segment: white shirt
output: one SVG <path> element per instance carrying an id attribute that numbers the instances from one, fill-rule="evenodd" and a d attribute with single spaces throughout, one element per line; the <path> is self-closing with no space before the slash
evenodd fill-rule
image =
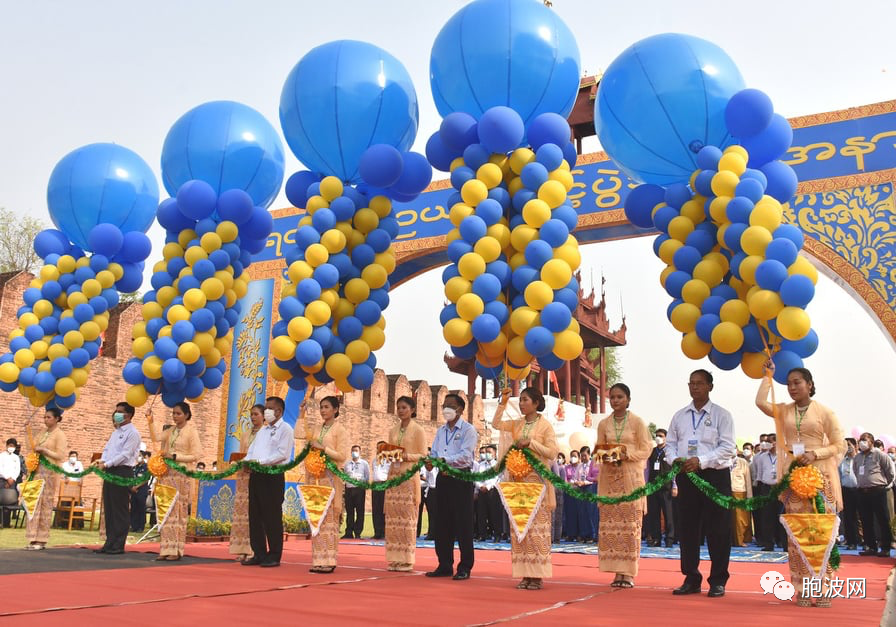
<path id="1" fill-rule="evenodd" d="M 102 462 L 106 467 L 129 466 L 133 466 L 139 448 L 140 440 L 140 435 L 137 429 L 132 423 L 128 422 L 115 429 L 111 435 L 102 453 Z"/>
<path id="2" fill-rule="evenodd" d="M 737 448 L 734 439 L 733 417 L 727 410 L 709 401 L 700 410 L 696 410 L 692 402 L 673 416 L 666 438 L 666 461 L 671 464 L 676 459 L 697 456 L 701 469 L 730 469 L 734 463 Z M 696 446 L 696 455 L 689 448 Z"/>
<path id="3" fill-rule="evenodd" d="M 380 482 L 388 480 L 388 475 L 391 463 L 387 461 L 382 463 L 374 461 L 372 465 L 373 471 L 373 480 L 376 482 Z"/>
<path id="4" fill-rule="evenodd" d="M 4 450 L 0 455 L 0 479 L 8 479 L 17 480 L 21 472 L 21 465 L 19 456 L 15 454 L 11 454 Z M 9 486 L 3 485 L 2 487 L 7 487 Z"/>
<path id="5" fill-rule="evenodd" d="M 61 466 L 64 471 L 73 473 L 78 472 L 82 472 L 84 468 L 82 463 L 78 459 L 73 463 L 67 459 Z M 80 478 L 70 477 L 68 478 L 70 481 L 77 482 L 81 480 Z"/>
<path id="6" fill-rule="evenodd" d="M 481 487 L 485 487 L 487 491 L 495 488 L 500 478 L 500 476 L 488 480 L 477 482 L 475 482 L 475 487 L 477 491 Z M 483 472 L 491 469 L 498 463 L 497 460 L 483 460 L 477 462 L 477 467 L 475 468 L 475 472 Z"/>
<path id="7" fill-rule="evenodd" d="M 425 494 L 428 495 L 429 489 L 436 489 L 437 478 L 439 471 L 438 467 L 434 466 L 431 471 L 427 470 L 425 466 L 422 469 L 424 481 L 425 490 Z"/>
<path id="8" fill-rule="evenodd" d="M 350 476 L 357 481 L 369 482 L 370 476 L 370 469 L 367 461 L 359 458 L 360 459 L 350 459 L 344 463 L 343 470 Z M 357 487 L 352 485 L 347 485 L 348 488 Z"/>
<path id="9" fill-rule="evenodd" d="M 777 454 L 770 451 L 764 451 L 758 455 L 756 455 L 751 469 L 753 473 L 753 484 L 762 483 L 768 485 L 774 485 L 777 483 L 776 470 L 776 464 Z"/>
<path id="10" fill-rule="evenodd" d="M 292 460 L 294 448 L 294 437 L 292 427 L 280 419 L 271 425 L 264 424 L 258 432 L 254 440 L 250 446 L 244 459 L 248 461 L 255 461 L 261 464 L 270 466 L 283 464 Z"/>

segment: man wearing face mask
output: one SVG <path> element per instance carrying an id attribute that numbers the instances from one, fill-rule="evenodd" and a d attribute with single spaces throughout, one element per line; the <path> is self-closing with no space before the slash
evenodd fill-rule
<path id="1" fill-rule="evenodd" d="M 859 515 L 861 519 L 864 537 L 865 550 L 859 553 L 863 556 L 872 556 L 889 557 L 892 540 L 889 524 L 887 505 L 887 487 L 894 479 L 894 474 L 890 459 L 880 450 L 873 446 L 874 436 L 868 432 L 862 434 L 858 443 L 859 453 L 853 458 L 853 466 L 857 480 Z"/>
<path id="2" fill-rule="evenodd" d="M 845 438 L 847 445 L 847 451 L 839 466 L 839 473 L 844 507 L 840 515 L 843 534 L 847 550 L 856 550 L 858 543 L 858 517 L 857 513 L 858 491 L 858 483 L 853 464 L 857 451 L 857 443 L 855 438 Z"/>
<path id="3" fill-rule="evenodd" d="M 744 455 L 735 457 L 735 464 L 731 470 L 732 497 L 740 499 L 753 497 L 751 472 L 749 463 Z M 750 543 L 752 539 L 751 512 L 747 510 L 738 508 L 733 511 L 732 522 L 732 546 L 742 547 Z M 745 444 L 743 451 L 747 450 Z"/>
<path id="4" fill-rule="evenodd" d="M 476 500 L 476 516 L 478 536 L 480 540 L 491 540 L 498 542 L 503 534 L 503 519 L 501 512 L 500 496 L 497 491 L 498 476 L 475 484 L 478 492 Z M 478 471 L 483 472 L 492 468 L 497 465 L 496 454 L 496 449 L 491 446 L 483 448 L 483 457 L 478 464 Z"/>
<path id="5" fill-rule="evenodd" d="M 372 518 L 374 530 L 374 539 L 384 539 L 386 527 L 385 504 L 385 498 L 386 492 L 381 490 L 371 490 L 372 510 Z M 374 482 L 383 482 L 388 480 L 391 463 L 385 460 L 378 461 L 375 456 L 371 464 L 371 469 L 372 477 Z M 382 445 L 386 444 L 385 440 L 377 443 L 377 450 Z"/>
<path id="6" fill-rule="evenodd" d="M 284 473 L 271 474 L 253 471 L 249 479 L 249 512 L 250 544 L 255 556 L 240 563 L 244 566 L 276 567 L 280 565 L 283 541 L 282 506 L 285 484 Z M 272 396 L 265 400 L 264 423 L 247 451 L 245 460 L 268 466 L 282 465 L 292 460 L 294 447 L 294 435 L 292 427 L 281 419 L 286 405 L 281 397 Z"/>
<path id="7" fill-rule="evenodd" d="M 13 506 L 18 502 L 18 493 L 16 489 L 16 483 L 21 473 L 22 467 L 19 457 L 16 453 L 17 442 L 13 437 L 6 441 L 6 449 L 0 453 L 0 505 Z M 11 509 L 2 509 L 2 527 L 10 527 Z"/>
<path id="8" fill-rule="evenodd" d="M 661 517 L 665 519 L 665 544 L 667 548 L 674 545 L 675 531 L 673 521 L 672 482 L 668 482 L 657 491 L 647 497 L 648 510 L 647 514 L 648 546 L 660 547 L 663 538 Z M 647 462 L 648 476 L 648 482 L 652 481 L 658 476 L 666 474 L 671 470 L 671 465 L 665 460 L 665 441 L 667 433 L 665 429 L 660 428 L 655 431 L 655 446 Z"/>
<path id="9" fill-rule="evenodd" d="M 149 492 L 149 486 L 148 481 L 140 485 L 131 487 L 130 519 L 131 531 L 136 532 L 144 532 L 146 521 L 146 503 Z M 136 477 L 141 475 L 147 471 L 147 461 L 149 456 L 145 449 L 145 446 L 141 443 L 139 456 L 134 467 L 134 476 Z"/>
<path id="10" fill-rule="evenodd" d="M 70 451 L 68 459 L 62 464 L 63 470 L 70 473 L 78 473 L 83 471 L 83 465 L 79 460 L 77 451 Z M 75 477 L 70 477 L 69 481 L 78 482 L 82 479 Z"/>
<path id="11" fill-rule="evenodd" d="M 366 494 L 366 490 L 363 486 L 359 486 L 346 482 L 344 493 L 346 520 L 345 533 L 341 539 L 361 538 L 364 525 Z M 345 464 L 343 470 L 357 482 L 369 482 L 370 470 L 368 462 L 360 457 L 360 445 L 352 445 L 351 457 Z"/>
<path id="12" fill-rule="evenodd" d="M 756 495 L 761 496 L 769 494 L 777 481 L 777 461 L 776 434 L 770 433 L 765 441 L 760 444 L 762 451 L 756 458 L 753 465 L 754 474 L 753 481 Z M 774 551 L 776 542 L 782 549 L 786 546 L 785 533 L 779 519 L 781 504 L 776 498 L 768 502 L 760 511 L 759 516 L 760 520 L 761 538 L 763 542 L 762 551 Z"/>
<path id="13" fill-rule="evenodd" d="M 435 537 L 435 546 L 438 559 L 438 567 L 425 575 L 429 577 L 451 577 L 455 580 L 468 580 L 474 563 L 473 530 L 473 484 L 450 476 L 446 473 L 440 473 L 437 478 L 437 499 Z M 478 437 L 475 427 L 461 418 L 466 403 L 458 394 L 448 393 L 443 403 L 442 414 L 446 422 L 437 430 L 431 449 L 431 457 L 440 459 L 453 468 L 468 472 L 472 470 Z M 454 573 L 454 544 L 456 540 L 459 546 L 461 558 Z"/>
<path id="14" fill-rule="evenodd" d="M 134 407 L 125 402 L 117 403 L 113 416 L 114 431 L 104 449 L 101 458 L 93 464 L 111 474 L 127 478 L 133 478 L 134 464 L 140 444 L 140 435 L 136 427 L 131 422 L 134 415 Z M 107 554 L 123 554 L 130 525 L 130 502 L 131 494 L 129 488 L 104 481 L 102 490 L 103 506 L 106 534 L 106 540 L 103 546 L 93 552 Z"/>

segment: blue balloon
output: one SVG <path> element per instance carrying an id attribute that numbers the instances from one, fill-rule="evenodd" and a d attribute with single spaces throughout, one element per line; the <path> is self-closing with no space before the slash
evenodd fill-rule
<path id="1" fill-rule="evenodd" d="M 527 331 L 524 339 L 524 343 L 527 351 L 534 356 L 538 358 L 548 354 L 553 351 L 555 341 L 553 335 L 548 329 L 543 326 L 535 326 Z"/>
<path id="2" fill-rule="evenodd" d="M 177 198 L 178 208 L 183 215 L 193 220 L 201 221 L 212 216 L 216 209 L 217 203 L 217 195 L 215 189 L 209 184 L 202 180 L 194 179 L 186 182 L 179 187 L 176 194 Z"/>
<path id="3" fill-rule="evenodd" d="M 793 168 L 789 165 L 779 160 L 773 160 L 761 166 L 760 171 L 767 176 L 767 188 L 765 193 L 782 203 L 788 203 L 797 190 L 798 184 L 798 178 Z"/>
<path id="4" fill-rule="evenodd" d="M 767 245 L 765 253 L 766 259 L 773 259 L 788 267 L 794 263 L 798 255 L 798 251 L 795 244 L 789 239 L 785 237 L 776 237 Z"/>
<path id="5" fill-rule="evenodd" d="M 569 235 L 569 229 L 564 222 L 556 218 L 552 218 L 543 224 L 539 231 L 540 238 L 550 245 L 552 248 L 556 248 L 566 243 Z"/>
<path id="6" fill-rule="evenodd" d="M 786 384 L 788 373 L 794 368 L 803 367 L 803 362 L 798 354 L 789 350 L 780 350 L 773 355 L 772 359 L 775 365 L 774 379 L 780 384 Z"/>
<path id="7" fill-rule="evenodd" d="M 744 197 L 755 203 L 759 201 L 765 193 L 765 185 L 763 185 L 761 181 L 755 178 L 742 178 L 735 188 L 735 196 Z"/>
<path id="8" fill-rule="evenodd" d="M 34 379 L 38 371 L 33 367 L 27 367 L 20 370 L 18 382 L 26 386 L 32 386 L 34 383 Z M 4 391 L 14 391 L 17 387 L 17 382 L 11 382 L 12 388 Z"/>
<path id="9" fill-rule="evenodd" d="M 216 368 L 207 368 L 200 378 L 207 389 L 214 389 L 219 388 L 223 380 L 223 373 Z"/>
<path id="10" fill-rule="evenodd" d="M 551 332 L 556 333 L 563 331 L 568 327 L 571 321 L 571 311 L 563 303 L 553 302 L 547 305 L 542 311 L 540 316 L 541 324 Z"/>
<path id="11" fill-rule="evenodd" d="M 536 239 L 529 242 L 526 246 L 524 253 L 525 258 L 528 264 L 534 268 L 539 269 L 548 261 L 553 258 L 553 251 L 547 243 L 541 240 Z"/>
<path id="12" fill-rule="evenodd" d="M 354 316 L 348 316 L 338 321 L 338 335 L 339 339 L 346 343 L 359 339 L 363 331 L 363 326 L 364 326 L 358 318 Z"/>
<path id="13" fill-rule="evenodd" d="M 669 206 L 679 209 L 688 201 L 692 199 L 692 193 L 686 184 L 681 183 L 677 183 L 671 185 L 665 189 L 664 200 Z"/>
<path id="14" fill-rule="evenodd" d="M 369 388 L 372 384 L 374 380 L 374 369 L 364 364 L 358 364 L 353 366 L 351 371 L 347 378 L 347 382 L 356 390 L 363 390 Z"/>
<path id="15" fill-rule="evenodd" d="M 164 361 L 161 370 L 162 377 L 166 383 L 172 383 L 182 381 L 186 374 L 186 370 L 183 362 L 176 358 L 171 358 Z"/>
<path id="16" fill-rule="evenodd" d="M 302 170 L 296 172 L 287 179 L 284 190 L 288 200 L 297 208 L 305 208 L 309 196 L 307 192 L 309 186 L 313 183 L 318 183 L 321 177 L 317 174 L 307 170 Z"/>
<path id="17" fill-rule="evenodd" d="M 524 122 L 518 113 L 511 108 L 504 106 L 494 106 L 485 111 L 480 117 L 477 130 L 480 141 L 486 149 L 493 153 L 507 153 L 515 149 L 522 143 L 525 132 Z"/>
<path id="18" fill-rule="evenodd" d="M 328 289 L 334 287 L 339 281 L 339 271 L 333 263 L 324 263 L 317 267 L 314 271 L 312 276 L 320 285 L 324 289 Z"/>
<path id="19" fill-rule="evenodd" d="M 40 257 L 45 259 L 49 254 L 64 255 L 69 246 L 68 237 L 63 233 L 55 229 L 46 229 L 36 234 L 33 244 L 34 251 Z"/>
<path id="20" fill-rule="evenodd" d="M 50 369 L 51 374 L 57 379 L 67 377 L 72 373 L 73 365 L 70 359 L 66 357 L 57 357 L 51 362 Z"/>
<path id="21" fill-rule="evenodd" d="M 268 211 L 261 207 L 254 207 L 250 218 L 245 224 L 240 227 L 240 231 L 241 237 L 245 237 L 254 240 L 264 240 L 271 234 L 273 227 L 273 219 L 271 215 Z M 320 213 L 316 211 L 315 216 Z"/>
<path id="22" fill-rule="evenodd" d="M 138 263 L 147 259 L 151 252 L 152 246 L 150 239 L 144 233 L 137 231 L 131 231 L 123 235 L 122 245 L 116 256 L 116 261 L 123 261 L 133 263 Z M 99 255 L 95 255 L 91 260 L 91 268 L 94 267 L 93 259 Z"/>
<path id="23" fill-rule="evenodd" d="M 154 352 L 161 360 L 168 360 L 176 357 L 178 346 L 174 339 L 170 337 L 159 337 L 154 343 Z"/>
<path id="24" fill-rule="evenodd" d="M 793 131 L 787 119 L 779 114 L 774 114 L 768 126 L 758 134 L 744 139 L 742 144 L 749 154 L 748 166 L 752 168 L 759 167 L 784 155 L 790 147 L 793 139 Z"/>
<path id="25" fill-rule="evenodd" d="M 482 313 L 473 320 L 472 325 L 472 333 L 474 338 L 480 342 L 492 342 L 497 338 L 501 330 L 501 325 L 497 318 L 487 313 Z"/>
<path id="26" fill-rule="evenodd" d="M 480 239 L 486 235 L 487 227 L 484 221 L 479 217 L 475 215 L 471 215 L 464 218 L 459 225 L 459 231 L 462 238 L 469 244 L 474 244 Z"/>
<path id="27" fill-rule="evenodd" d="M 762 352 L 765 348 L 765 343 L 763 340 L 763 335 L 758 325 L 754 322 L 743 327 L 744 340 L 742 348 L 744 352 Z M 711 340 L 705 340 L 708 342 Z"/>
<path id="28" fill-rule="evenodd" d="M 801 230 L 793 224 L 783 224 L 774 231 L 773 235 L 774 239 L 783 238 L 789 239 L 795 246 L 798 250 L 802 249 L 804 242 L 804 236 Z"/>
<path id="29" fill-rule="evenodd" d="M 757 134 L 765 129 L 769 125 L 774 112 L 774 108 L 770 98 L 762 91 L 755 89 L 744 89 L 733 95 L 726 106 L 725 113 L 725 121 L 731 135 L 738 138 L 746 138 Z"/>
<path id="30" fill-rule="evenodd" d="M 359 161 L 358 170 L 361 178 L 368 184 L 376 187 L 385 188 L 389 187 L 397 182 L 402 174 L 403 164 L 401 152 L 393 146 L 388 144 L 374 144 L 365 150 L 362 154 Z"/>
<path id="31" fill-rule="evenodd" d="M 34 387 L 41 392 L 49 392 L 55 388 L 55 378 L 49 371 L 39 371 L 34 378 Z"/>
<path id="32" fill-rule="evenodd" d="M 478 144 L 479 139 L 476 118 L 469 114 L 462 111 L 457 111 L 445 115 L 440 125 L 439 134 L 440 139 L 444 146 L 453 153 L 463 154 L 469 146 Z"/>
<path id="33" fill-rule="evenodd" d="M 366 300 L 358 304 L 355 309 L 354 315 L 366 326 L 370 326 L 376 324 L 381 317 L 382 311 L 378 304 L 370 300 Z"/>
<path id="34" fill-rule="evenodd" d="M 700 316 L 697 321 L 695 330 L 699 338 L 706 343 L 711 343 L 711 336 L 714 329 L 721 321 L 720 317 L 716 314 L 711 313 L 707 313 Z"/>
<path id="35" fill-rule="evenodd" d="M 502 287 L 499 279 L 495 276 L 488 273 L 484 273 L 473 280 L 472 285 L 472 292 L 478 296 L 486 303 L 494 300 L 500 295 Z"/>
<path id="36" fill-rule="evenodd" d="M 494 317 L 498 320 L 499 324 L 503 326 L 509 318 L 510 313 L 507 305 L 499 301 L 493 301 L 485 305 L 484 312 Z"/>
<path id="37" fill-rule="evenodd" d="M 464 149 L 463 154 L 464 163 L 474 171 L 489 161 L 491 154 L 481 143 L 472 143 Z M 453 115 L 466 115 L 464 114 L 450 114 Z M 478 142 L 478 133 L 475 138 Z"/>
<path id="38" fill-rule="evenodd" d="M 691 275 L 689 273 L 677 270 L 667 276 L 664 286 L 668 294 L 674 298 L 681 298 L 681 291 L 685 283 L 691 279 Z"/>
<path id="39" fill-rule="evenodd" d="M 759 263 L 755 271 L 755 275 L 756 283 L 763 289 L 777 291 L 783 282 L 788 277 L 787 268 L 780 262 L 773 259 L 767 259 Z"/>
<path id="40" fill-rule="evenodd" d="M 390 188 L 390 192 L 413 196 L 415 197 L 424 190 L 429 185 L 432 180 L 432 168 L 425 156 L 415 152 L 406 152 L 402 154 L 403 166 L 399 178 Z M 396 194 L 396 199 L 400 200 Z"/>
<path id="41" fill-rule="evenodd" d="M 665 234 L 668 230 L 668 226 L 672 219 L 679 216 L 679 211 L 667 205 L 664 205 L 659 207 L 653 215 L 653 225 L 659 230 Z"/>
<path id="42" fill-rule="evenodd" d="M 803 275 L 794 275 L 785 279 L 779 286 L 781 301 L 787 306 L 806 307 L 811 301 L 814 296 L 815 291 L 815 287 L 810 278 Z"/>
<path id="43" fill-rule="evenodd" d="M 137 264 L 124 262 L 121 265 L 124 271 L 122 278 L 116 283 L 116 287 L 120 292 L 129 293 L 137 291 L 143 283 L 143 269 L 142 264 Z"/>
<path id="44" fill-rule="evenodd" d="M 536 161 L 527 164 L 521 169 L 520 177 L 524 185 L 534 193 L 541 187 L 540 186 L 548 180 L 549 176 L 547 168 Z"/>
<path id="45" fill-rule="evenodd" d="M 567 118 L 578 94 L 580 78 L 579 52 L 574 36 L 556 13 L 538 2 L 518 2 L 514 0 L 480 0 L 465 6 L 452 16 L 436 37 L 430 57 L 430 83 L 436 106 L 442 117 L 459 110 L 478 118 L 493 106 L 507 106 L 516 111 L 527 125 L 540 113 L 553 112 Z"/>
<path id="46" fill-rule="evenodd" d="M 734 370 L 740 365 L 743 355 L 742 350 L 729 354 L 722 353 L 714 348 L 710 350 L 709 358 L 710 362 L 723 370 Z"/>
<path id="47" fill-rule="evenodd" d="M 685 244 L 698 250 L 701 255 L 706 255 L 717 245 L 717 239 L 716 235 L 717 231 L 716 227 L 710 222 L 704 222 L 697 225 L 697 228 L 688 235 L 685 240 Z"/>
<path id="48" fill-rule="evenodd" d="M 610 64 L 601 81 L 594 110 L 595 128 L 603 148 L 619 167 L 634 180 L 659 184 L 686 182 L 697 167 L 696 155 L 704 146 L 713 145 L 723 149 L 734 142 L 725 125 L 724 112 L 729 99 L 745 85 L 735 63 L 717 45 L 692 36 L 668 33 L 646 38 L 630 46 Z"/>
<path id="49" fill-rule="evenodd" d="M 702 260 L 703 256 L 699 250 L 692 246 L 684 245 L 677 249 L 673 256 L 673 264 L 676 269 L 682 271 L 689 273 L 693 273 L 695 266 Z"/>
<path id="50" fill-rule="evenodd" d="M 47 281 L 40 289 L 42 297 L 51 301 L 55 301 L 62 293 L 62 288 L 60 283 L 56 281 Z"/>
<path id="51" fill-rule="evenodd" d="M 793 352 L 803 359 L 807 358 L 814 354 L 818 347 L 819 339 L 817 333 L 811 328 L 806 337 L 796 341 L 784 340 L 781 343 L 781 349 Z M 23 369 L 22 374 L 25 374 Z"/>
<path id="52" fill-rule="evenodd" d="M 493 367 L 484 365 L 476 358 L 474 365 L 477 374 L 485 380 L 491 381 L 492 380 L 496 380 L 500 377 L 502 370 L 502 366 Z"/>
<path id="53" fill-rule="evenodd" d="M 282 91 L 280 103 L 280 121 L 287 143 L 298 159 L 313 171 L 354 183 L 360 182 L 359 164 L 365 150 L 375 144 L 388 144 L 402 151 L 408 150 L 416 137 L 419 113 L 416 93 L 409 75 L 400 62 L 386 51 L 371 44 L 357 41 L 342 40 L 326 43 L 309 51 L 289 73 Z"/>
<path id="54" fill-rule="evenodd" d="M 190 321 L 184 320 L 176 321 L 172 327 L 171 334 L 171 338 L 179 345 L 192 341 L 196 332 L 196 328 Z"/>
<path id="55" fill-rule="evenodd" d="M 557 370 L 564 366 L 565 361 L 561 359 L 552 353 L 539 357 L 538 360 L 539 365 L 544 369 L 550 371 Z"/>
<path id="56" fill-rule="evenodd" d="M 312 366 L 318 363 L 323 356 L 323 351 L 321 345 L 316 341 L 312 339 L 306 339 L 298 344 L 296 348 L 296 361 L 303 366 Z"/>
<path id="57" fill-rule="evenodd" d="M 487 198 L 479 202 L 475 209 L 475 214 L 483 220 L 488 227 L 498 223 L 503 215 L 503 208 L 498 200 L 491 198 Z"/>
<path id="58" fill-rule="evenodd" d="M 47 192 L 48 209 L 53 222 L 76 246 L 90 250 L 88 236 L 92 228 L 102 223 L 112 224 L 123 232 L 136 231 L 145 232 L 153 222 L 158 204 L 159 192 L 154 173 L 137 154 L 119 145 L 100 143 L 78 148 L 61 159 L 50 176 Z"/>
<path id="59" fill-rule="evenodd" d="M 197 106 L 180 117 L 169 130 L 164 142 L 161 159 L 162 179 L 167 192 L 173 196 L 186 181 L 197 179 L 210 185 L 218 196 L 228 189 L 242 189 L 250 195 L 255 205 L 267 207 L 279 193 L 284 174 L 284 153 L 277 131 L 261 114 L 246 105 L 229 101 L 214 101 Z"/>
<path id="60" fill-rule="evenodd" d="M 128 361 L 125 365 L 122 372 L 122 376 L 125 382 L 131 385 L 143 384 L 145 378 L 142 372 L 142 366 L 141 361 L 135 358 Z"/>
<path id="61" fill-rule="evenodd" d="M 433 167 L 441 171 L 446 172 L 450 170 L 450 166 L 452 162 L 460 154 L 445 146 L 439 132 L 435 132 L 427 141 L 425 148 L 425 152 L 427 159 Z"/>
<path id="62" fill-rule="evenodd" d="M 455 356 L 464 359 L 469 359 L 474 357 L 479 350 L 477 342 L 474 340 L 466 345 L 460 347 L 452 345 L 452 351 Z"/>
<path id="63" fill-rule="evenodd" d="M 697 166 L 703 170 L 717 170 L 719 161 L 723 154 L 722 150 L 713 145 L 706 145 L 698 151 L 696 160 Z M 715 172 L 710 173 L 715 175 Z"/>
<path id="64" fill-rule="evenodd" d="M 528 123 L 526 131 L 529 144 L 538 153 L 543 146 L 552 145 L 557 147 L 562 158 L 567 158 L 564 149 L 570 145 L 570 129 L 569 124 L 565 118 L 557 113 L 547 112 L 537 116 Z M 556 156 L 554 149 L 549 149 L 552 153 Z"/>
<path id="65" fill-rule="evenodd" d="M 29 342 L 35 342 L 41 340 L 45 334 L 43 327 L 38 324 L 34 324 L 29 326 L 25 329 L 24 338 Z M 77 328 L 78 324 L 75 324 L 75 328 Z M 74 330 L 73 328 L 68 330 Z"/>
<path id="66" fill-rule="evenodd" d="M 456 305 L 452 303 L 448 303 L 450 304 L 444 306 L 439 316 L 441 326 L 445 326 L 449 321 L 459 317 L 457 310 Z"/>
<path id="67" fill-rule="evenodd" d="M 554 290 L 554 302 L 558 302 L 564 304 L 571 312 L 576 310 L 579 300 L 577 291 L 566 288 L 558 290 Z"/>
<path id="68" fill-rule="evenodd" d="M 737 223 L 749 225 L 750 215 L 754 207 L 753 201 L 744 196 L 736 196 L 728 202 L 726 209 L 726 214 L 729 220 L 733 223 Z"/>
<path id="69" fill-rule="evenodd" d="M 716 173 L 714 170 L 704 170 L 699 172 L 694 182 L 694 188 L 696 192 L 708 198 L 714 195 L 712 189 L 711 185 L 713 177 Z"/>
<path id="70" fill-rule="evenodd" d="M 73 311 L 73 315 L 77 322 L 82 323 L 92 320 L 95 313 L 94 308 L 90 305 L 86 303 L 83 303 L 76 306 Z"/>

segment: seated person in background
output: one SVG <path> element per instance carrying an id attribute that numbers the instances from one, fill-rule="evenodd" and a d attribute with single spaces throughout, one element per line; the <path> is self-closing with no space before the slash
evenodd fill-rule
<path id="1" fill-rule="evenodd" d="M 70 451 L 68 458 L 61 466 L 65 472 L 74 473 L 82 472 L 84 470 L 83 465 L 79 460 L 77 451 Z M 82 479 L 74 477 L 69 477 L 69 480 L 77 482 Z"/>

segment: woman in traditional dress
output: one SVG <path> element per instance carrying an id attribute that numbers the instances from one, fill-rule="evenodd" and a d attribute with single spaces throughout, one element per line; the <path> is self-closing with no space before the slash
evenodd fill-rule
<path id="1" fill-rule="evenodd" d="M 325 517 L 320 521 L 318 534 L 312 537 L 312 565 L 310 573 L 333 573 L 337 564 L 337 559 L 340 518 L 343 506 L 344 481 L 327 470 L 323 476 L 313 482 L 319 485 L 328 485 L 334 489 L 332 500 Z M 310 445 L 314 448 L 322 451 L 337 467 L 341 467 L 349 455 L 350 447 L 348 433 L 344 426 L 336 421 L 339 414 L 339 399 L 334 396 L 327 396 L 321 400 L 319 410 L 322 420 L 322 424 L 316 436 L 311 439 Z"/>
<path id="2" fill-rule="evenodd" d="M 26 523 L 26 539 L 29 543 L 26 548 L 32 550 L 39 550 L 44 549 L 49 537 L 49 531 L 61 479 L 61 475 L 41 465 L 36 478 L 44 481 L 40 499 L 36 505 L 34 515 Z M 45 411 L 44 418 L 45 429 L 32 441 L 34 447 L 33 452 L 40 454 L 56 465 L 60 465 L 65 458 L 68 447 L 66 436 L 58 426 L 61 419 L 61 411 L 56 408 L 49 408 Z"/>
<path id="3" fill-rule="evenodd" d="M 421 494 L 419 473 L 415 473 L 411 479 L 387 490 L 385 496 L 384 512 L 386 521 L 385 536 L 385 552 L 390 571 L 412 571 L 415 561 L 416 535 L 417 521 Z M 398 399 L 396 406 L 399 423 L 392 428 L 387 439 L 387 443 L 403 448 L 401 462 L 391 462 L 388 475 L 389 479 L 405 474 L 415 463 L 426 455 L 426 438 L 422 427 L 413 420 L 416 416 L 416 402 L 408 396 L 403 396 Z"/>
<path id="4" fill-rule="evenodd" d="M 556 505 L 554 490 L 533 468 L 526 477 L 514 481 L 540 484 L 544 486 L 542 500 L 532 518 L 532 523 L 522 541 L 518 540 L 515 529 L 510 530 L 512 566 L 512 577 L 522 577 L 517 589 L 541 590 L 543 578 L 552 577 L 551 550 L 551 525 L 552 513 Z M 556 458 L 559 449 L 553 428 L 548 420 L 543 418 L 539 412 L 545 409 L 545 398 L 536 388 L 528 387 L 521 392 L 519 402 L 520 411 L 523 415 L 523 420 L 502 420 L 511 391 L 505 390 L 492 422 L 492 428 L 511 434 L 514 446 L 531 450 L 543 465 L 549 467 Z"/>
<path id="5" fill-rule="evenodd" d="M 160 553 L 156 561 L 176 561 L 181 559 L 184 549 L 188 516 L 188 509 L 191 499 L 193 480 L 180 472 L 171 470 L 157 482 L 157 487 L 163 484 L 173 486 L 177 491 L 176 500 L 161 527 L 161 536 Z M 161 444 L 161 454 L 163 458 L 171 460 L 183 465 L 194 463 L 199 457 L 202 449 L 197 429 L 191 423 L 191 408 L 186 402 L 179 402 L 172 407 L 173 428 L 157 431 L 153 422 L 151 413 L 146 412 L 152 440 Z"/>
<path id="6" fill-rule="evenodd" d="M 598 482 L 598 492 L 601 496 L 616 497 L 630 493 L 645 484 L 644 470 L 645 464 L 653 449 L 653 441 L 645 423 L 641 418 L 629 411 L 630 399 L 630 389 L 624 383 L 617 383 L 610 388 L 609 400 L 613 413 L 601 420 L 597 428 L 597 445 L 625 446 L 625 451 L 621 453 L 619 462 L 602 464 Z M 641 543 L 642 520 L 646 512 L 646 496 L 637 500 L 612 504 L 600 504 L 601 520 L 599 531 L 599 567 L 602 572 L 612 572 L 617 575 L 610 586 L 620 588 L 634 588 L 633 581 L 638 572 Z M 598 457 L 601 453 L 596 450 L 594 464 L 600 463 Z"/>
<path id="7" fill-rule="evenodd" d="M 767 376 L 763 379 L 757 394 L 756 403 L 760 410 L 775 420 L 777 445 L 777 477 L 783 477 L 793 461 L 815 466 L 822 474 L 824 486 L 822 490 L 826 513 L 836 513 L 843 509 L 838 463 L 847 450 L 841 424 L 832 410 L 811 399 L 815 392 L 815 385 L 810 371 L 804 368 L 793 368 L 787 374 L 787 389 L 794 402 L 773 404 L 767 401 L 776 365 L 770 361 L 766 366 Z M 812 574 L 800 556 L 799 548 L 788 533 L 788 553 L 791 581 L 797 592 L 797 605 L 805 607 L 813 604 L 809 590 L 803 591 L 804 578 L 811 578 Z M 801 497 L 788 488 L 778 497 L 783 501 L 785 513 L 815 513 L 814 501 Z M 831 598 L 826 595 L 833 570 L 829 564 L 823 577 L 821 595 L 816 601 L 817 607 L 830 607 Z"/>
<path id="8" fill-rule="evenodd" d="M 229 553 L 238 556 L 237 561 L 244 561 L 253 555 L 249 539 L 248 501 L 249 479 L 251 472 L 248 467 L 242 467 L 236 474 L 236 489 L 234 500 L 229 547 Z M 243 433 L 240 439 L 239 453 L 245 455 L 264 421 L 264 405 L 257 404 L 252 406 L 250 413 L 251 429 Z"/>

